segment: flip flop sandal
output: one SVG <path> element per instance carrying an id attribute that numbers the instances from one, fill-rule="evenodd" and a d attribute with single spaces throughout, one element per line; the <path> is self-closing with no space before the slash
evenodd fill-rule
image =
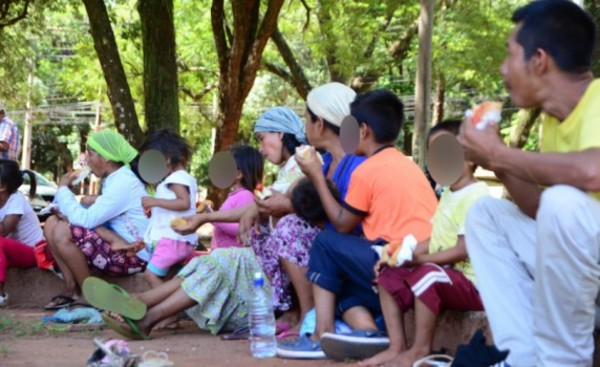
<path id="1" fill-rule="evenodd" d="M 141 320 L 145 315 L 148 307 L 142 302 L 136 298 L 132 297 L 127 291 L 117 285 L 108 283 L 102 279 L 95 277 L 87 277 L 82 286 L 82 291 L 85 298 L 93 307 L 107 311 L 111 311 L 131 320 Z"/>
<path id="2" fill-rule="evenodd" d="M 434 354 L 427 356 L 418 360 L 414 362 L 413 367 L 447 367 L 452 364 L 453 358 L 447 355 L 443 354 Z"/>
<path id="3" fill-rule="evenodd" d="M 112 317 L 106 312 L 102 312 L 101 316 L 103 320 L 107 327 L 121 335 L 131 340 L 148 340 L 151 338 L 147 335 L 143 334 L 137 325 L 130 319 L 126 317 L 123 317 L 125 323 L 129 328 L 129 329 L 124 326 L 121 322 Z"/>
<path id="4" fill-rule="evenodd" d="M 301 337 L 299 336 L 301 335 L 297 332 L 290 332 L 289 329 L 278 334 L 277 337 L 278 340 L 282 340 L 294 337 L 297 338 Z"/>
<path id="5" fill-rule="evenodd" d="M 59 310 L 65 308 L 70 307 L 76 303 L 76 301 L 71 297 L 64 295 L 58 295 L 52 298 L 50 303 L 54 303 L 52 305 L 48 305 L 44 307 L 44 310 L 52 311 L 53 310 Z"/>
<path id="6" fill-rule="evenodd" d="M 221 335 L 221 339 L 224 340 L 245 340 L 249 338 L 249 336 L 250 332 L 248 327 L 247 326 L 243 326 L 236 329 L 231 333 Z"/>
<path id="7" fill-rule="evenodd" d="M 276 321 L 276 333 L 278 334 L 286 332 L 290 330 L 291 328 L 291 326 L 283 322 Z"/>

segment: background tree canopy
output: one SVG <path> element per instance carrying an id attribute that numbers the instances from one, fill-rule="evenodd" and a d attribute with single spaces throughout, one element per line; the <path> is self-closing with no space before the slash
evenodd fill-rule
<path id="1" fill-rule="evenodd" d="M 253 120 L 267 108 L 276 105 L 288 105 L 302 115 L 306 96 L 311 87 L 330 81 L 342 82 L 361 92 L 376 88 L 390 88 L 406 101 L 408 121 L 398 145 L 409 154 L 412 129 L 412 103 L 415 87 L 419 2 L 404 0 L 248 0 L 242 1 L 210 0 L 54 0 L 50 1 L 0 0 L 0 10 L 4 5 L 8 11 L 0 21 L 0 46 L 5 52 L 0 62 L 0 76 L 4 81 L 0 97 L 10 116 L 19 124 L 23 124 L 27 100 L 33 109 L 33 169 L 47 173 L 64 171 L 78 154 L 81 140 L 96 125 L 99 110 L 101 126 L 115 126 L 137 145 L 147 130 L 165 126 L 176 129 L 191 142 L 195 152 L 190 169 L 203 185 L 208 186 L 207 165 L 213 151 L 225 149 L 233 143 L 254 143 L 251 131 Z M 510 15 L 525 0 L 435 0 L 433 38 L 433 123 L 445 118 L 459 116 L 469 106 L 484 99 L 499 99 L 507 102 L 508 137 L 522 119 L 513 118 L 498 69 L 505 54 L 505 43 L 511 28 Z M 588 1 L 591 12 L 598 14 L 597 1 Z"/>

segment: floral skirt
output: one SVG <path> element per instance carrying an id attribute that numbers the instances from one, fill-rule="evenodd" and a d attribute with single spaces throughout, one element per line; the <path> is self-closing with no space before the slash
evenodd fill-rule
<path id="1" fill-rule="evenodd" d="M 183 279 L 181 287 L 191 299 L 198 303 L 185 311 L 196 322 L 201 329 L 209 331 L 214 334 L 247 325 L 248 321 L 249 301 L 255 291 L 253 287 L 253 277 L 255 272 L 261 272 L 261 267 L 252 249 L 232 247 L 213 250 L 209 255 L 194 258 L 176 275 Z M 271 295 L 271 288 L 268 281 L 265 281 L 264 291 Z"/>
<path id="2" fill-rule="evenodd" d="M 78 248 L 82 251 L 86 258 L 89 266 L 97 269 L 106 274 L 117 276 L 125 276 L 137 273 L 142 271 L 146 268 L 147 262 L 135 256 L 127 256 L 124 251 L 112 251 L 109 243 L 105 242 L 95 231 L 80 226 L 70 225 L 71 237 Z"/>
<path id="3" fill-rule="evenodd" d="M 296 265 L 306 268 L 308 267 L 309 252 L 313 242 L 320 230 L 316 227 L 294 214 L 281 217 L 272 233 L 267 222 L 262 223 L 258 232 L 253 230 L 251 243 L 252 247 L 265 274 L 270 280 L 273 291 L 273 298 L 274 308 L 281 311 L 289 310 L 292 304 L 291 281 L 282 267 L 280 259 L 285 259 Z"/>

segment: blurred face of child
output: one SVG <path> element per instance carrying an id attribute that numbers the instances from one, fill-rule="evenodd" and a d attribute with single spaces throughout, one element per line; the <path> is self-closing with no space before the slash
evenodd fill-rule
<path id="1" fill-rule="evenodd" d="M 278 165 L 282 163 L 284 159 L 282 152 L 283 148 L 282 139 L 284 134 L 280 132 L 260 132 L 256 133 L 256 137 L 259 142 L 259 151 L 263 156 L 267 160 L 272 163 Z"/>
<path id="2" fill-rule="evenodd" d="M 462 171 L 460 176 L 453 184 L 461 180 L 466 177 L 471 176 L 472 176 L 473 172 L 472 171 L 473 163 L 465 160 L 463 166 Z M 438 130 L 429 136 L 427 142 L 427 149 L 429 150 L 430 147 L 433 142 L 434 141 L 439 137 L 443 135 L 450 135 L 455 136 L 451 132 L 443 130 Z"/>
<path id="3" fill-rule="evenodd" d="M 86 148 L 87 154 L 87 163 L 93 174 L 98 177 L 102 177 L 106 176 L 108 169 L 108 160 L 100 156 L 99 154 L 89 147 Z"/>

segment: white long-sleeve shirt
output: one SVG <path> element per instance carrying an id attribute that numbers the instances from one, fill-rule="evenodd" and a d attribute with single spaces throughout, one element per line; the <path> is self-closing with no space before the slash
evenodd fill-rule
<path id="1" fill-rule="evenodd" d="M 149 223 L 144 213 L 141 203 L 141 198 L 148 195 L 143 184 L 128 167 L 123 166 L 111 174 L 103 181 L 102 194 L 97 197 L 95 203 L 88 207 L 81 205 L 70 190 L 66 187 L 60 187 L 56 195 L 55 200 L 61 213 L 67 217 L 70 223 L 90 229 L 103 225 L 112 230 L 127 241 L 132 242 L 138 239 L 142 239 Z M 137 253 L 137 256 L 148 261 L 150 257 L 145 249 Z M 130 229 L 128 223 L 131 223 Z"/>

